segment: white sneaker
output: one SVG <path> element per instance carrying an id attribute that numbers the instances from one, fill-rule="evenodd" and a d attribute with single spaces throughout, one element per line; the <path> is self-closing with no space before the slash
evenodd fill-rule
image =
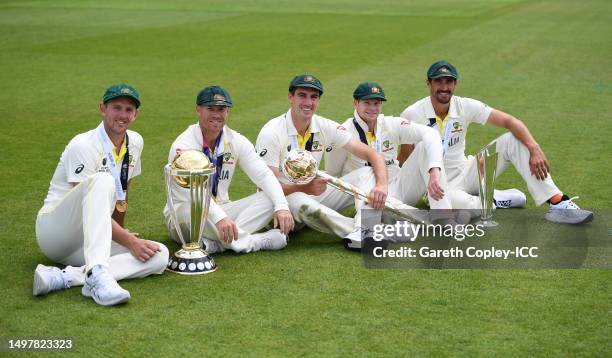
<path id="1" fill-rule="evenodd" d="M 352 232 L 346 235 L 342 240 L 345 248 L 351 250 L 355 250 L 359 251 L 361 250 L 362 240 L 362 230 L 363 229 L 360 228 L 356 229 Z"/>
<path id="2" fill-rule="evenodd" d="M 494 203 L 495 207 L 500 209 L 511 208 L 521 208 L 525 207 L 526 203 L 526 197 L 524 193 L 517 189 L 513 188 L 514 189 L 500 190 L 494 190 Z"/>
<path id="3" fill-rule="evenodd" d="M 564 195 L 562 201 L 556 204 L 550 204 L 549 209 L 545 216 L 546 220 L 557 223 L 578 224 L 586 223 L 592 221 L 594 216 L 592 212 L 581 209 L 572 201 L 580 197 L 575 197 L 569 198 Z"/>
<path id="4" fill-rule="evenodd" d="M 34 276 L 33 287 L 33 295 L 36 296 L 46 295 L 50 292 L 71 287 L 72 280 L 70 274 L 56 267 L 39 264 L 36 268 Z"/>
<path id="5" fill-rule="evenodd" d="M 260 242 L 260 250 L 279 250 L 283 248 L 287 245 L 287 241 L 286 237 L 279 229 L 273 229 L 263 233 L 252 234 L 253 239 Z"/>
<path id="6" fill-rule="evenodd" d="M 129 301 L 131 297 L 129 292 L 119 286 L 117 282 L 112 276 L 107 268 L 101 265 L 97 265 L 87 272 L 86 276 L 85 283 L 82 289 L 82 295 L 86 297 L 91 297 L 97 303 L 104 306 L 108 306 L 115 305 Z"/>
<path id="7" fill-rule="evenodd" d="M 225 251 L 224 250 L 220 243 L 214 240 L 203 238 L 202 241 L 203 249 L 209 254 L 213 254 L 221 252 Z"/>

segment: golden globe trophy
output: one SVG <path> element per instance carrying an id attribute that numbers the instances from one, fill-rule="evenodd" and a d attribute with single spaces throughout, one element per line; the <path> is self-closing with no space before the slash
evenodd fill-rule
<path id="1" fill-rule="evenodd" d="M 367 200 L 368 193 L 349 183 L 347 183 L 324 172 L 318 170 L 318 163 L 312 156 L 310 152 L 303 150 L 291 150 L 285 158 L 281 166 L 281 171 L 288 180 L 295 184 L 307 184 L 317 177 L 327 180 L 327 183 L 335 188 L 356 198 L 356 199 Z M 404 205 L 399 205 L 391 201 L 388 197 L 385 203 L 384 210 L 389 212 L 400 218 L 417 223 L 430 223 L 428 218 L 418 214 L 414 208 Z"/>
<path id="2" fill-rule="evenodd" d="M 479 197 L 481 204 L 481 219 L 477 224 L 481 225 L 486 229 L 492 229 L 497 227 L 498 223 L 493 220 L 493 199 L 496 173 L 498 156 L 496 149 L 496 142 L 493 141 L 479 151 L 476 156 L 478 172 L 479 186 Z"/>
<path id="3" fill-rule="evenodd" d="M 175 231 L 182 244 L 182 248 L 170 257 L 167 270 L 178 274 L 191 275 L 203 274 L 214 272 L 218 267 L 211 256 L 201 248 L 201 241 L 209 208 L 212 184 L 211 175 L 215 172 L 215 168 L 203 152 L 196 150 L 185 150 L 176 155 L 172 163 L 164 167 L 166 187 L 170 212 Z M 186 223 L 179 220 L 177 213 L 178 208 L 173 199 L 177 196 L 172 194 L 188 189 L 189 195 L 190 214 Z"/>

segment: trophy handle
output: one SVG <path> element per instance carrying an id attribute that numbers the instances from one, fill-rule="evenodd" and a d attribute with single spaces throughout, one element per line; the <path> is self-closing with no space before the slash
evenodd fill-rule
<path id="1" fill-rule="evenodd" d="M 324 172 L 325 171 L 317 171 L 317 176 L 327 180 L 329 185 L 333 186 L 333 187 L 358 199 L 367 200 L 368 196 L 368 193 L 353 185 L 345 182 Z M 403 210 L 388 198 L 384 205 L 384 210 L 389 212 L 401 218 L 412 222 L 429 224 L 431 222 L 426 218 L 422 217 L 414 213 L 410 210 Z M 413 208 L 403 203 L 406 209 Z"/>
<path id="2" fill-rule="evenodd" d="M 168 203 L 171 217 L 173 225 L 178 236 L 182 244 L 185 245 L 186 242 L 180 229 L 176 212 L 176 208 L 173 201 L 172 196 L 172 189 L 171 185 L 173 185 L 172 177 L 171 172 L 171 168 L 169 164 L 164 166 L 166 189 L 168 199 Z"/>

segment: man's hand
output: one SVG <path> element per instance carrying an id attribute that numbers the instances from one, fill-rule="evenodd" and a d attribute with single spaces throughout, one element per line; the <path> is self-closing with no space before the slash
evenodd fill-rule
<path id="1" fill-rule="evenodd" d="M 369 205 L 376 209 L 383 209 L 386 201 L 387 195 L 387 184 L 376 184 L 370 191 L 368 194 L 368 201 Z"/>
<path id="2" fill-rule="evenodd" d="M 279 228 L 282 233 L 286 235 L 290 231 L 294 228 L 294 222 L 293 218 L 291 214 L 288 210 L 279 210 L 274 213 L 274 228 Z"/>
<path id="3" fill-rule="evenodd" d="M 129 247 L 128 248 L 133 256 L 137 258 L 140 262 L 146 262 L 158 252 L 161 251 L 160 245 L 156 242 L 142 239 L 138 239 L 134 234 L 130 233 L 131 238 Z"/>
<path id="4" fill-rule="evenodd" d="M 444 191 L 440 184 L 440 168 L 435 167 L 430 169 L 429 173 L 429 177 L 427 190 L 431 198 L 435 200 L 441 200 L 444 196 Z"/>
<path id="5" fill-rule="evenodd" d="M 327 180 L 320 178 L 316 178 L 309 182 L 310 183 L 304 185 L 302 189 L 303 189 L 303 192 L 307 194 L 316 196 L 320 195 L 326 190 L 327 186 Z"/>
<path id="6" fill-rule="evenodd" d="M 542 180 L 546 179 L 550 170 L 550 167 L 544 153 L 538 145 L 534 147 L 529 149 L 530 153 L 529 167 L 530 167 L 531 174 L 535 176 L 538 180 Z"/>
<path id="7" fill-rule="evenodd" d="M 234 221 L 228 217 L 226 217 L 215 224 L 216 226 L 221 240 L 227 243 L 229 243 L 234 240 L 238 239 L 238 230 L 236 225 Z"/>

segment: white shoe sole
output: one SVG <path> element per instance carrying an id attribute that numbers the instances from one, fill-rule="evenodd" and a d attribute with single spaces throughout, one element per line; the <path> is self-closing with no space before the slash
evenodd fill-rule
<path id="1" fill-rule="evenodd" d="M 89 289 L 88 289 L 86 284 L 85 284 L 82 289 L 82 295 L 89 298 L 92 298 L 97 304 L 105 306 L 111 306 L 121 304 L 129 301 L 131 297 L 128 291 L 127 293 L 128 294 L 122 297 L 119 297 L 113 300 L 104 302 L 99 300 L 96 296 L 93 295 Z"/>
<path id="2" fill-rule="evenodd" d="M 594 216 L 593 213 L 590 213 L 586 216 L 582 218 L 577 217 L 572 220 L 567 217 L 554 212 L 548 212 L 545 216 L 546 220 L 557 223 L 566 224 L 570 224 L 575 225 L 587 223 L 593 220 Z M 556 209 L 559 210 L 573 210 L 571 209 Z"/>

